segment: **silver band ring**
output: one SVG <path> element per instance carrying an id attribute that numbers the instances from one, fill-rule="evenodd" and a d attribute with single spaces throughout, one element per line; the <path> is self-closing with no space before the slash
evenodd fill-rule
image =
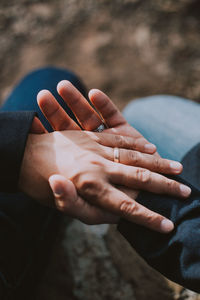
<path id="1" fill-rule="evenodd" d="M 105 130 L 106 128 L 106 127 L 103 123 L 95 129 L 94 132 L 101 132 Z"/>
<path id="2" fill-rule="evenodd" d="M 119 163 L 120 161 L 120 153 L 119 148 L 115 147 L 114 150 L 114 162 Z"/>

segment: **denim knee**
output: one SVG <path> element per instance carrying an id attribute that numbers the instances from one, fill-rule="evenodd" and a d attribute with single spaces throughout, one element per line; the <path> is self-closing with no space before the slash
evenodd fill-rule
<path id="1" fill-rule="evenodd" d="M 40 111 L 37 102 L 37 93 L 43 89 L 48 89 L 52 93 L 63 108 L 70 116 L 70 117 L 74 118 L 74 116 L 69 108 L 60 96 L 57 91 L 57 85 L 59 81 L 64 80 L 69 80 L 87 99 L 87 93 L 86 89 L 84 85 L 79 78 L 72 72 L 64 69 L 53 67 L 44 67 L 31 72 L 25 76 L 13 90 L 12 92 L 1 108 L 1 111 L 35 111 L 38 115 L 43 124 L 49 132 L 53 130 Z"/>

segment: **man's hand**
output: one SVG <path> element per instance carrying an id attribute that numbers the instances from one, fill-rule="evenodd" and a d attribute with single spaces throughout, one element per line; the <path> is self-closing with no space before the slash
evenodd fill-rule
<path id="1" fill-rule="evenodd" d="M 74 218 L 78 219 L 84 223 L 90 225 L 106 223 L 110 224 L 114 224 L 118 222 L 119 217 L 110 213 L 83 200 L 78 194 L 74 185 L 72 182 L 61 175 L 52 175 L 49 179 L 49 184 L 52 190 L 54 195 L 55 205 L 57 209 L 61 211 Z"/>

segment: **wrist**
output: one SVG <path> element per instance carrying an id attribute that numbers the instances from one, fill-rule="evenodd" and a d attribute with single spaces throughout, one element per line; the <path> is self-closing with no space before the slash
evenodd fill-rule
<path id="1" fill-rule="evenodd" d="M 21 167 L 19 181 L 19 189 L 26 194 L 35 199 L 42 202 L 42 204 L 50 204 L 48 203 L 52 198 L 52 193 L 48 181 L 49 174 L 46 173 L 47 169 L 47 165 L 50 166 L 50 161 L 48 157 L 49 151 L 48 143 L 45 142 L 45 135 L 29 134 L 28 136 L 26 145 L 22 162 Z"/>

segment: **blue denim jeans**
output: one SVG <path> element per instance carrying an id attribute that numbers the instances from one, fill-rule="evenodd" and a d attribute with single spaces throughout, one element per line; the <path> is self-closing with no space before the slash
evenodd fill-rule
<path id="1" fill-rule="evenodd" d="M 59 81 L 65 79 L 71 81 L 74 86 L 87 98 L 87 92 L 85 87 L 81 81 L 73 72 L 63 69 L 52 67 L 48 67 L 39 69 L 30 73 L 19 82 L 19 83 L 13 90 L 1 108 L 1 111 L 33 111 L 37 112 L 39 118 L 45 127 L 49 131 L 53 131 L 50 125 L 39 109 L 36 98 L 39 91 L 43 89 L 48 89 L 53 94 L 64 109 L 72 118 L 75 118 L 73 114 L 66 104 L 57 92 L 56 87 Z"/>
<path id="2" fill-rule="evenodd" d="M 200 141 L 200 125 L 199 121 L 200 113 L 200 105 L 190 100 L 174 96 L 162 95 L 156 95 L 132 101 L 127 105 L 123 112 L 124 115 L 128 122 L 134 127 L 150 141 L 156 145 L 159 153 L 162 157 L 180 161 L 188 151 Z"/>

